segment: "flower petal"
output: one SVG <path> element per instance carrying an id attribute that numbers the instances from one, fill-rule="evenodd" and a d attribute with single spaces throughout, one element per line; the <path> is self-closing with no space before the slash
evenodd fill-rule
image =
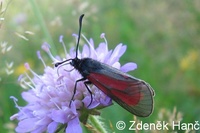
<path id="1" fill-rule="evenodd" d="M 82 101 L 84 103 L 85 107 L 87 107 L 88 109 L 92 109 L 96 107 L 101 103 L 97 102 L 96 100 L 93 99 L 93 101 L 90 106 L 89 106 L 90 103 L 91 102 L 91 96 L 87 96 L 87 97 L 85 97 Z M 89 107 L 88 106 L 89 106 Z"/>
<path id="2" fill-rule="evenodd" d="M 83 48 L 81 57 L 84 58 L 89 56 L 89 49 L 88 45 L 84 45 Z"/>
<path id="3" fill-rule="evenodd" d="M 43 133 L 46 129 L 47 126 L 45 125 L 41 126 L 40 126 L 35 129 L 36 130 L 31 131 L 31 133 Z"/>
<path id="4" fill-rule="evenodd" d="M 126 72 L 134 70 L 137 68 L 137 64 L 132 62 L 128 62 L 130 63 L 127 63 L 120 68 L 121 71 Z"/>
<path id="5" fill-rule="evenodd" d="M 44 117 L 46 118 L 43 118 L 39 120 L 34 124 L 38 125 L 48 125 L 51 121 L 52 120 L 48 117 Z"/>
<path id="6" fill-rule="evenodd" d="M 58 124 L 58 123 L 53 121 L 53 122 L 50 123 L 47 128 L 47 132 L 50 133 L 54 133 L 56 131 Z"/>
<path id="7" fill-rule="evenodd" d="M 76 117 L 75 118 L 68 122 L 68 125 L 66 129 L 66 133 L 82 133 L 82 130 L 79 119 L 80 118 Z"/>
<path id="8" fill-rule="evenodd" d="M 34 124 L 37 120 L 37 118 L 27 118 L 29 119 L 25 119 L 19 122 L 18 125 L 15 130 L 17 131 L 15 132 L 29 132 L 35 129 L 36 127 L 36 125 Z"/>
<path id="9" fill-rule="evenodd" d="M 124 47 L 121 43 L 119 44 L 118 44 L 116 48 L 114 50 L 110 58 L 110 63 L 111 65 L 115 62 L 119 61 L 119 58 L 123 55 L 126 50 L 126 46 L 124 44 Z"/>
<path id="10" fill-rule="evenodd" d="M 108 106 L 112 104 L 112 99 L 110 97 L 106 96 L 107 97 L 103 99 L 102 97 L 100 100 L 101 104 L 105 106 Z"/>
<path id="11" fill-rule="evenodd" d="M 68 122 L 69 120 L 67 116 L 68 114 L 67 115 L 66 111 L 60 110 L 54 110 L 53 112 L 52 110 L 51 117 L 55 122 L 62 123 L 63 124 Z"/>
<path id="12" fill-rule="evenodd" d="M 28 102 L 30 103 L 33 102 L 37 101 L 38 99 L 32 92 L 30 89 L 28 92 L 22 92 L 22 94 L 21 94 L 23 99 Z"/>
<path id="13" fill-rule="evenodd" d="M 96 52 L 99 54 L 104 53 L 102 54 L 107 54 L 108 50 L 106 43 L 102 42 L 102 44 L 101 42 L 97 48 L 96 47 Z"/>

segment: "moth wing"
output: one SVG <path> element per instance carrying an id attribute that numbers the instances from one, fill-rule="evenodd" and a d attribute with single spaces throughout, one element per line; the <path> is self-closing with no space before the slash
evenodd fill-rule
<path id="1" fill-rule="evenodd" d="M 131 113 L 141 117 L 145 117 L 149 116 L 152 112 L 153 108 L 153 98 L 154 94 L 153 90 L 150 86 L 150 85 L 143 81 L 139 79 L 137 79 L 125 73 L 120 72 L 114 70 L 110 71 L 106 71 L 96 72 L 91 73 L 87 76 L 88 80 L 92 82 L 93 84 L 107 95 L 110 97 L 121 106 Z"/>

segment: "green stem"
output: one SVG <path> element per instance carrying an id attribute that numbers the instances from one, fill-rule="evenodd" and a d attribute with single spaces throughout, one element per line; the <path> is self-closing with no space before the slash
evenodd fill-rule
<path id="1" fill-rule="evenodd" d="M 45 37 L 47 38 L 47 42 L 49 43 L 51 47 L 51 51 L 54 56 L 56 53 L 56 49 L 51 36 L 49 32 L 47 27 L 46 26 L 45 22 L 39 8 L 38 7 L 37 2 L 36 4 L 35 0 L 29 0 L 30 3 L 35 14 L 35 16 L 36 16 L 41 28 L 44 33 Z"/>
<path id="2" fill-rule="evenodd" d="M 98 116 L 90 115 L 89 118 L 89 120 L 95 129 L 101 133 L 108 133 L 108 132 L 105 128 L 104 123 L 100 121 L 100 116 Z"/>

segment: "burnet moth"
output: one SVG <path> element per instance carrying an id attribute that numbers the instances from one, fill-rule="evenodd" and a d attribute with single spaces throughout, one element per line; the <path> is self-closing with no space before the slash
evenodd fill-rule
<path id="1" fill-rule="evenodd" d="M 136 78 L 113 67 L 95 60 L 88 58 L 79 59 L 78 56 L 78 49 L 82 26 L 82 21 L 84 14 L 80 16 L 79 21 L 79 30 L 77 44 L 76 49 L 76 53 L 75 58 L 56 63 L 55 66 L 56 67 L 66 62 L 75 68 L 82 76 L 83 77 L 75 82 L 74 91 L 72 98 L 72 101 L 76 92 L 76 87 L 78 82 L 84 81 L 84 83 L 91 95 L 91 101 L 89 105 L 92 103 L 92 94 L 88 86 L 86 85 L 90 84 L 94 85 L 103 92 L 111 98 L 117 103 L 125 109 L 136 116 L 145 117 L 149 116 L 152 113 L 153 109 L 153 104 L 154 91 L 150 85 L 144 81 Z"/>

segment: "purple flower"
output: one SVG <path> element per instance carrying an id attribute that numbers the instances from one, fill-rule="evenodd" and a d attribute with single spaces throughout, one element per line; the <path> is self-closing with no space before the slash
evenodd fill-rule
<path id="1" fill-rule="evenodd" d="M 17 104 L 17 100 L 18 101 L 15 97 L 11 96 L 15 103 L 16 108 L 20 111 L 9 118 L 12 120 L 17 119 L 19 122 L 16 128 L 16 132 L 42 132 L 46 131 L 52 133 L 58 130 L 62 125 L 66 125 L 65 131 L 70 133 L 77 132 L 83 132 L 80 123 L 81 122 L 85 123 L 89 114 L 95 114 L 91 111 L 94 111 L 100 108 L 106 107 L 112 104 L 112 100 L 95 86 L 90 86 L 90 91 L 91 89 L 93 99 L 91 105 L 91 96 L 83 82 L 78 83 L 73 101 L 71 101 L 73 95 L 75 82 L 82 77 L 71 65 L 67 64 L 60 65 L 59 67 L 51 67 L 46 65 L 40 53 L 41 52 L 37 52 L 38 57 L 42 62 L 44 66 L 44 74 L 39 74 L 35 73 L 30 67 L 28 63 L 25 64 L 26 69 L 30 71 L 32 76 L 31 76 L 26 73 L 18 79 L 21 85 L 29 89 L 21 93 L 23 99 L 27 102 L 27 105 L 22 107 Z M 122 66 L 119 62 L 120 57 L 123 55 L 126 50 L 126 46 L 122 44 L 117 45 L 117 47 L 113 50 L 108 50 L 107 41 L 105 38 L 105 34 L 100 35 L 104 40 L 104 42 L 101 42 L 95 50 L 93 39 L 87 40 L 85 36 L 83 37 L 87 43 L 83 46 L 82 53 L 80 50 L 78 53 L 78 58 L 82 58 L 89 57 L 104 63 L 108 64 L 113 67 L 117 68 L 124 72 L 127 72 L 133 70 L 137 67 L 135 63 L 128 63 Z M 62 59 L 58 56 L 53 56 L 50 50 L 50 46 L 46 43 L 42 44 L 42 49 L 46 51 L 54 63 L 58 62 L 75 57 L 75 49 L 71 48 L 68 54 L 65 48 L 62 35 L 59 40 L 63 46 L 65 50 L 66 58 Z M 69 107 L 70 102 L 71 102 L 71 106 Z"/>

